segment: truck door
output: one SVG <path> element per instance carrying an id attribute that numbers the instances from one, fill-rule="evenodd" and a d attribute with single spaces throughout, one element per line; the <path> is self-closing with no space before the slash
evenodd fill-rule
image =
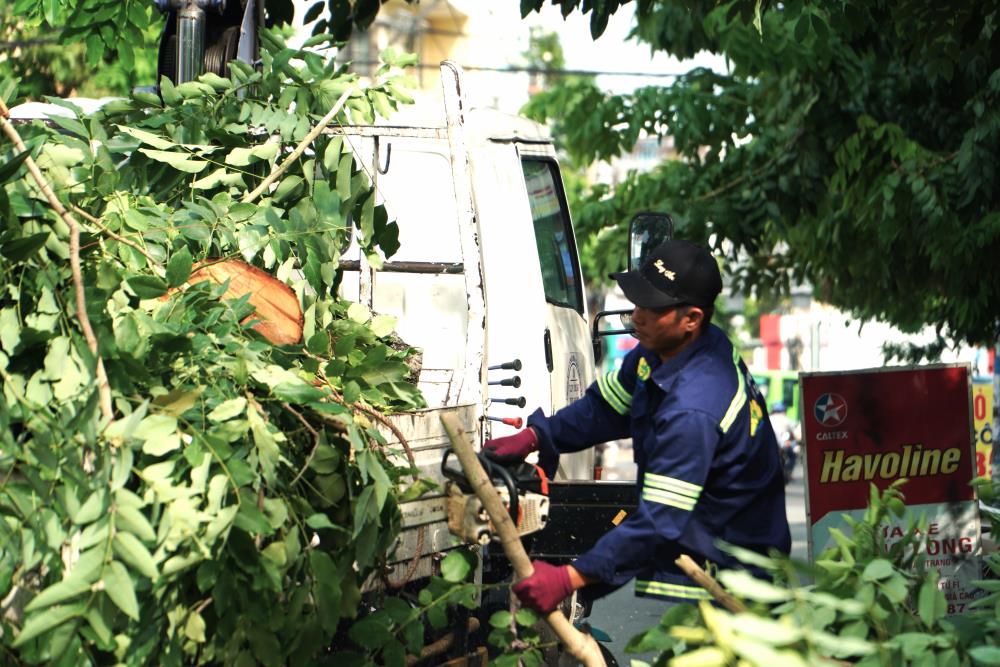
<path id="1" fill-rule="evenodd" d="M 594 368 L 583 283 L 574 232 L 567 205 L 557 162 L 534 145 L 518 146 L 523 174 L 534 228 L 535 244 L 545 298 L 545 330 L 542 342 L 550 378 L 550 413 L 581 397 L 594 378 Z M 559 477 L 570 479 L 593 479 L 593 450 L 587 450 L 581 455 L 567 456 L 561 461 Z"/>

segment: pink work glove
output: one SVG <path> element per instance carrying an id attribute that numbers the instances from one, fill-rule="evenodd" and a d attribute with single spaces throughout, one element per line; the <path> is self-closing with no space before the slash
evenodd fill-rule
<path id="1" fill-rule="evenodd" d="M 534 573 L 529 577 L 513 585 L 512 589 L 521 601 L 523 605 L 542 613 L 546 614 L 557 608 L 561 601 L 571 594 L 574 588 L 571 582 L 567 566 L 556 566 L 543 561 L 533 560 Z"/>
<path id="2" fill-rule="evenodd" d="M 483 447 L 483 453 L 492 460 L 505 465 L 522 461 L 532 452 L 537 450 L 539 446 L 537 436 L 532 428 L 528 427 L 514 435 L 487 440 Z"/>

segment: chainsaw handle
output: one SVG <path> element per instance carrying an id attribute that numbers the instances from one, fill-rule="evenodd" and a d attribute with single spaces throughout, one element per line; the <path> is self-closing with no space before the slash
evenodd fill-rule
<path id="1" fill-rule="evenodd" d="M 517 525 L 519 510 L 519 501 L 517 484 L 509 470 L 503 466 L 489 459 L 481 453 L 476 453 L 479 461 L 490 480 L 501 480 L 507 489 L 510 500 L 508 510 L 512 520 Z M 475 493 L 469 481 L 461 470 L 447 467 L 449 456 L 455 452 L 451 447 L 445 450 L 441 465 L 441 472 L 444 477 L 456 483 L 464 492 Z"/>

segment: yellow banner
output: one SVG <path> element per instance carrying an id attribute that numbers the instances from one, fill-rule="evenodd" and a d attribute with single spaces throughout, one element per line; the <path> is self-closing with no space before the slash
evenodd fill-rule
<path id="1" fill-rule="evenodd" d="M 973 382 L 973 414 L 976 443 L 976 466 L 977 476 L 992 477 L 991 457 L 993 442 L 993 389 L 992 382 L 988 380 L 981 382 L 977 380 Z"/>

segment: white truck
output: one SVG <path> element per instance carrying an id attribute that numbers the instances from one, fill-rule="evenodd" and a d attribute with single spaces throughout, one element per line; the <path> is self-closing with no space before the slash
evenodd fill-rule
<path id="1" fill-rule="evenodd" d="M 394 418 L 412 448 L 424 476 L 443 482 L 439 469 L 448 440 L 440 424 L 440 410 L 457 411 L 474 441 L 515 432 L 536 407 L 549 414 L 579 397 L 595 378 L 593 349 L 576 242 L 552 140 L 543 125 L 492 110 L 466 109 L 461 93 L 461 73 L 458 66 L 446 61 L 441 68 L 445 103 L 435 109 L 400 114 L 385 125 L 337 127 L 375 184 L 378 200 L 400 227 L 400 248 L 377 272 L 371 268 L 354 246 L 343 256 L 343 297 L 366 304 L 374 312 L 396 316 L 398 336 L 423 352 L 418 384 L 429 405 L 426 411 Z M 404 562 L 413 557 L 417 528 L 424 527 L 423 553 L 431 555 L 456 544 L 448 532 L 443 490 L 404 507 L 404 534 L 394 559 Z M 593 480 L 595 456 L 589 450 L 562 459 L 557 479 Z M 429 573 L 429 560 L 415 574 Z"/>

